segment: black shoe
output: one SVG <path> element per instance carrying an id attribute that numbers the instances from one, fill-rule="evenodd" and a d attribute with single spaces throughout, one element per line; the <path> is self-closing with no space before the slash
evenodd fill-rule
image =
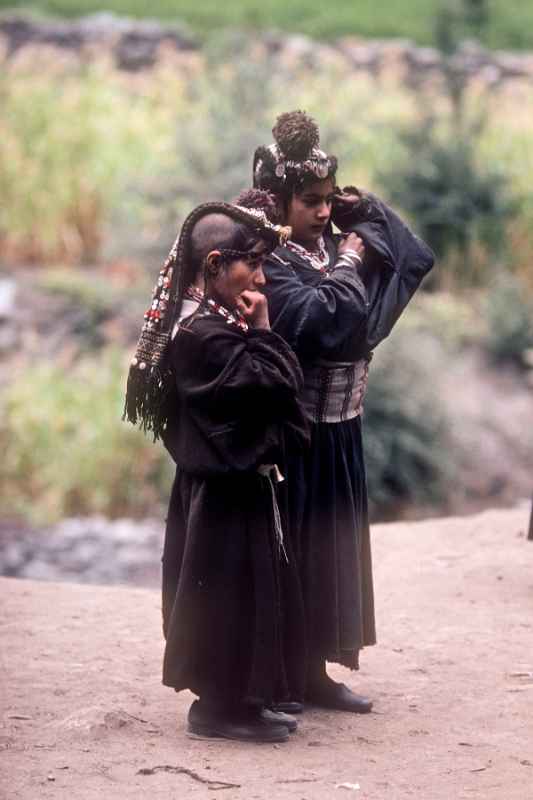
<path id="1" fill-rule="evenodd" d="M 369 713 L 372 709 L 373 703 L 369 698 L 353 693 L 344 683 L 337 683 L 328 678 L 324 683 L 309 688 L 306 699 L 314 705 L 327 708 L 355 713 Z"/>
<path id="2" fill-rule="evenodd" d="M 298 726 L 297 720 L 293 717 L 286 713 L 271 709 L 263 708 L 260 713 L 260 718 L 266 723 L 272 725 L 284 725 L 288 730 L 291 733 L 296 731 Z"/>
<path id="3" fill-rule="evenodd" d="M 283 742 L 288 740 L 289 736 L 288 728 L 283 724 L 275 724 L 262 720 L 260 716 L 254 718 L 245 712 L 233 714 L 203 708 L 198 701 L 194 701 L 189 711 L 188 718 L 188 731 L 195 735 L 210 738 L 222 738 L 241 741 L 258 742 Z"/>
<path id="4" fill-rule="evenodd" d="M 285 713 L 290 715 L 303 713 L 304 709 L 304 705 L 302 702 L 287 700 L 285 701 L 280 701 L 276 702 L 271 706 L 271 710 L 275 712 Z"/>

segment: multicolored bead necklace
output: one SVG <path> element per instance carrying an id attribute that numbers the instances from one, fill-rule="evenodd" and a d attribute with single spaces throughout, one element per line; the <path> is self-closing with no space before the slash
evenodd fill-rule
<path id="1" fill-rule="evenodd" d="M 190 299 L 194 300 L 203 305 L 207 313 L 216 313 L 226 319 L 227 323 L 235 325 L 245 332 L 249 330 L 248 324 L 240 312 L 236 309 L 232 312 L 211 298 L 206 298 L 204 292 L 192 284 L 186 290 L 185 295 Z"/>
<path id="2" fill-rule="evenodd" d="M 309 263 L 313 268 L 326 273 L 330 264 L 330 258 L 325 243 L 324 237 L 322 235 L 317 242 L 318 251 L 309 251 L 303 246 L 298 244 L 291 240 L 288 240 L 285 245 L 288 249 Z"/>

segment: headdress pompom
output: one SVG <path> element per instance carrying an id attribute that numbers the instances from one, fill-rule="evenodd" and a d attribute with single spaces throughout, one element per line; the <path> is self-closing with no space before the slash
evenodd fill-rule
<path id="1" fill-rule="evenodd" d="M 281 114 L 277 119 L 272 132 L 279 149 L 285 158 L 301 161 L 308 157 L 313 147 L 317 147 L 319 143 L 319 130 L 315 121 L 303 111 L 297 110 Z"/>
<path id="2" fill-rule="evenodd" d="M 270 191 L 254 188 L 243 190 L 233 202 L 237 205 L 244 208 L 258 209 L 264 211 L 267 218 L 271 223 L 276 224 L 280 223 L 280 212 L 274 195 Z"/>

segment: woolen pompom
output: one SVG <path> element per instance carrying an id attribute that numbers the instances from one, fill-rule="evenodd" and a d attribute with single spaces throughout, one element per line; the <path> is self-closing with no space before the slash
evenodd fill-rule
<path id="1" fill-rule="evenodd" d="M 242 191 L 233 202 L 236 205 L 246 208 L 259 209 L 264 211 L 269 221 L 276 224 L 280 223 L 280 214 L 275 196 L 270 192 L 266 190 L 256 188 L 252 188 L 247 190 Z"/>
<path id="2" fill-rule="evenodd" d="M 315 121 L 304 112 L 298 110 L 281 114 L 277 119 L 272 132 L 275 140 L 281 152 L 286 158 L 298 161 L 305 160 L 309 155 L 313 147 L 317 147 L 319 143 L 319 130 Z"/>

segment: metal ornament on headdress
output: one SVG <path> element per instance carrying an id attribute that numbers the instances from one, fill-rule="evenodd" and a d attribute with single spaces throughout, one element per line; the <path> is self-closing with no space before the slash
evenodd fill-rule
<path id="1" fill-rule="evenodd" d="M 329 159 L 322 159 L 317 162 L 316 173 L 319 178 L 324 179 L 328 177 L 329 171 L 330 166 Z"/>
<path id="2" fill-rule="evenodd" d="M 274 175 L 280 180 L 287 178 L 287 170 L 294 172 L 298 175 L 309 174 L 313 174 L 319 179 L 324 179 L 328 177 L 332 166 L 332 162 L 326 153 L 317 147 L 313 147 L 310 151 L 307 158 L 303 160 L 287 159 L 281 151 L 278 145 L 274 143 L 267 148 L 274 158 L 276 164 L 274 168 Z M 259 159 L 255 171 L 259 178 L 264 163 Z"/>
<path id="3" fill-rule="evenodd" d="M 251 208 L 235 205 L 235 208 L 237 208 L 260 221 L 263 228 L 272 232 L 277 237 L 279 244 L 284 245 L 290 238 L 292 234 L 292 230 L 291 226 L 282 226 L 271 222 L 263 209 L 255 208 Z"/>

